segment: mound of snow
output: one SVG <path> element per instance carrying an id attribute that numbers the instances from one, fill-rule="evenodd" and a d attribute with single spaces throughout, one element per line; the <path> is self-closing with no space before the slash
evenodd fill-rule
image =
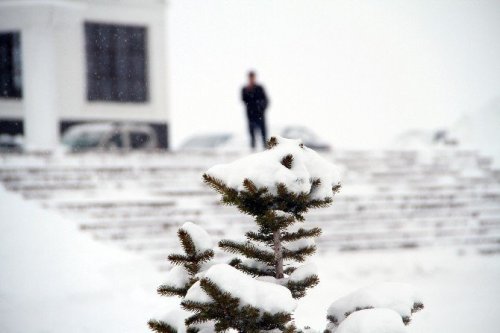
<path id="1" fill-rule="evenodd" d="M 237 190 L 244 190 L 243 182 L 247 177 L 258 187 L 267 187 L 271 193 L 276 193 L 276 185 L 280 183 L 285 184 L 289 191 L 296 193 L 311 193 L 311 181 L 320 178 L 322 183 L 310 194 L 315 199 L 322 199 L 333 196 L 332 187 L 338 184 L 340 180 L 338 168 L 324 159 L 313 150 L 301 145 L 301 141 L 277 137 L 278 144 L 273 148 L 241 158 L 231 163 L 216 165 L 208 170 L 207 174 L 222 181 L 228 186 Z M 294 157 L 291 170 L 281 164 L 281 159 L 290 154 Z"/>
<path id="2" fill-rule="evenodd" d="M 157 320 L 166 323 L 175 329 L 177 333 L 186 333 L 185 320 L 194 314 L 181 308 L 177 307 L 163 315 L 157 317 Z M 215 332 L 214 323 L 215 322 L 209 321 L 208 322 L 192 325 L 190 326 L 198 329 L 198 333 L 211 333 Z M 228 332 L 234 332 L 236 331 L 230 330 Z"/>
<path id="3" fill-rule="evenodd" d="M 167 274 L 166 280 L 168 285 L 177 288 L 182 288 L 186 286 L 189 282 L 190 278 L 189 274 L 184 267 L 180 266 L 174 266 Z"/>
<path id="4" fill-rule="evenodd" d="M 312 263 L 308 263 L 298 267 L 291 275 L 290 273 L 289 279 L 290 281 L 297 282 L 303 280 L 308 277 L 314 275 L 318 275 L 318 270 L 316 264 Z"/>
<path id="5" fill-rule="evenodd" d="M 407 332 L 406 328 L 401 319 L 400 315 L 394 311 L 389 309 L 367 309 L 365 310 L 357 311 L 348 316 L 340 325 L 334 333 L 405 333 Z"/>
<path id="6" fill-rule="evenodd" d="M 215 283 L 221 289 L 240 299 L 242 305 L 250 305 L 270 313 L 286 312 L 290 314 L 296 307 L 296 302 L 292 297 L 291 292 L 285 287 L 275 284 L 269 282 L 259 281 L 229 265 L 225 264 L 218 264 L 213 266 L 206 272 L 204 277 Z M 211 298 L 202 289 L 198 281 L 188 291 L 185 300 L 200 302 L 210 302 Z"/>
<path id="7" fill-rule="evenodd" d="M 336 319 L 338 324 L 344 320 L 348 314 L 361 309 L 374 308 L 383 308 L 390 309 L 398 313 L 400 317 L 406 318 L 410 317 L 415 304 L 422 303 L 422 300 L 411 285 L 400 283 L 380 283 L 368 287 L 362 288 L 337 300 L 331 304 L 327 311 L 327 315 Z"/>
<path id="8" fill-rule="evenodd" d="M 182 225 L 181 229 L 187 232 L 190 236 L 196 248 L 196 251 L 200 253 L 213 248 L 213 243 L 211 237 L 206 230 L 199 226 L 191 222 L 187 222 Z"/>
<path id="9" fill-rule="evenodd" d="M 162 277 L 152 264 L 143 258 L 109 245 L 96 242 L 87 234 L 81 232 L 73 221 L 66 220 L 53 212 L 42 209 L 35 203 L 23 200 L 20 196 L 7 192 L 0 186 L 0 332 L 49 332 L 54 333 L 79 332 L 149 332 L 146 324 L 155 308 L 163 308 L 173 301 L 157 297 L 154 292 Z"/>
<path id="10" fill-rule="evenodd" d="M 171 326 L 179 333 L 186 333 L 185 321 L 191 314 L 190 312 L 180 308 L 175 308 L 162 315 L 157 317 L 156 319 L 167 324 Z"/>

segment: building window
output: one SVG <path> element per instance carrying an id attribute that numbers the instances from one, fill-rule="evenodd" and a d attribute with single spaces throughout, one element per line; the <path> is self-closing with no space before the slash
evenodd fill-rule
<path id="1" fill-rule="evenodd" d="M 87 97 L 89 101 L 133 102 L 138 103 L 148 101 L 147 62 L 147 54 L 146 50 L 147 38 L 147 31 L 145 27 L 96 23 L 85 23 L 87 70 Z"/>
<path id="2" fill-rule="evenodd" d="M 0 98 L 22 98 L 22 80 L 21 57 L 20 33 L 16 32 L 11 32 L 9 33 L 0 33 Z"/>

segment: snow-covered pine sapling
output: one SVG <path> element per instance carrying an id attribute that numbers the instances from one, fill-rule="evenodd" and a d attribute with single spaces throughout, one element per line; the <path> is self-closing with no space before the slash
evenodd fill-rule
<path id="1" fill-rule="evenodd" d="M 244 241 L 225 240 L 219 241 L 219 247 L 232 254 L 239 255 L 229 264 L 220 264 L 202 268 L 202 264 L 213 257 L 210 238 L 204 230 L 187 222 L 178 232 L 185 254 L 169 255 L 169 259 L 176 267 L 169 272 L 168 283 L 158 288 L 159 294 L 180 296 L 182 308 L 171 310 L 159 320 L 151 320 L 149 324 L 154 331 L 161 333 L 202 333 L 223 332 L 258 333 L 263 332 L 318 333 L 310 328 L 296 329 L 292 321 L 292 316 L 297 304 L 297 300 L 319 281 L 315 265 L 311 263 L 302 264 L 317 249 L 313 240 L 321 234 L 320 228 L 303 227 L 304 215 L 312 208 L 325 207 L 332 203 L 333 197 L 340 188 L 339 177 L 336 167 L 296 140 L 272 137 L 266 151 L 248 156 L 231 163 L 214 166 L 203 175 L 204 181 L 221 194 L 223 203 L 236 206 L 240 211 L 253 217 L 257 228 L 246 233 Z M 403 333 L 412 313 L 423 308 L 423 303 L 410 286 L 399 284 L 382 284 L 360 290 L 332 303 L 327 313 L 328 325 L 324 333 Z"/>
<path id="2" fill-rule="evenodd" d="M 184 298 L 189 289 L 198 279 L 197 274 L 200 273 L 203 264 L 211 260 L 215 254 L 212 248 L 212 240 L 206 231 L 202 228 L 190 222 L 186 222 L 177 232 L 179 240 L 184 252 L 183 254 L 169 254 L 168 259 L 173 266 L 167 276 L 166 283 L 158 287 L 157 292 L 163 296 L 176 296 Z M 166 319 L 160 320 L 156 319 L 152 319 L 147 323 L 153 331 L 160 333 L 179 333 L 178 324 L 175 324 Z M 171 316 L 171 321 L 178 321 L 179 315 Z M 194 328 L 186 330 L 188 332 L 199 332 Z"/>
<path id="3" fill-rule="evenodd" d="M 279 283 L 289 288 L 295 298 L 304 297 L 307 289 L 317 285 L 319 279 L 312 264 L 301 268 L 295 263 L 302 263 L 317 250 L 313 239 L 321 235 L 321 229 L 316 227 L 308 228 L 301 225 L 305 220 L 304 216 L 310 209 L 326 207 L 332 203 L 333 196 L 340 188 L 339 175 L 336 167 L 305 146 L 298 140 L 292 140 L 273 136 L 269 141 L 267 150 L 241 159 L 229 164 L 216 165 L 208 170 L 203 176 L 205 182 L 222 195 L 222 203 L 236 206 L 240 211 L 253 217 L 258 228 L 246 233 L 244 241 L 222 240 L 218 246 L 227 252 L 241 256 L 233 259 L 231 265 L 242 271 L 257 277 L 273 277 Z"/>

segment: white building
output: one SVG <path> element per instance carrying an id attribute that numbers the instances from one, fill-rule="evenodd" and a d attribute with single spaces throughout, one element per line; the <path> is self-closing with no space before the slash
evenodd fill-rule
<path id="1" fill-rule="evenodd" d="M 161 147 L 168 147 L 168 120 L 166 86 L 166 29 L 165 24 L 166 0 L 0 0 L 0 134 L 24 134 L 25 146 L 40 149 L 51 149 L 57 145 L 61 134 L 70 126 L 81 123 L 115 121 L 149 124 L 156 132 Z"/>

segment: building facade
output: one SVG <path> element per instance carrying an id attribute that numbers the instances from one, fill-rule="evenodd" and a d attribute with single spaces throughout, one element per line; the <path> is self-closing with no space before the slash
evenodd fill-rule
<path id="1" fill-rule="evenodd" d="M 168 149 L 168 129 L 166 54 L 165 0 L 0 0 L 0 134 L 24 135 L 25 147 L 36 149 L 52 149 L 57 146 L 63 133 L 70 127 L 82 123 L 115 122 L 139 123 L 151 126 L 157 134 L 159 146 Z"/>

